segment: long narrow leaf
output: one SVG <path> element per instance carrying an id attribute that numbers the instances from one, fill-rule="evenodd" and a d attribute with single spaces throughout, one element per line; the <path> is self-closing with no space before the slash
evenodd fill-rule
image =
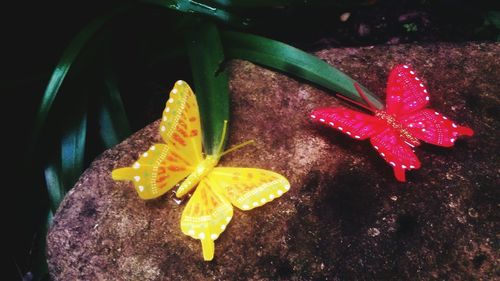
<path id="1" fill-rule="evenodd" d="M 210 0 L 206 2 L 211 2 L 218 6 L 229 7 L 236 7 L 255 8 L 278 7 L 290 6 L 299 3 L 303 5 L 304 1 L 298 0 Z"/>
<path id="2" fill-rule="evenodd" d="M 105 148 L 110 148 L 122 141 L 126 136 L 130 135 L 130 128 L 127 121 L 121 117 L 122 113 L 117 114 L 116 112 L 115 105 L 108 101 L 105 101 L 101 106 L 99 114 L 99 123 L 100 127 L 99 132 L 100 136 Z"/>
<path id="3" fill-rule="evenodd" d="M 64 51 L 55 68 L 51 76 L 42 98 L 41 104 L 38 110 L 36 117 L 32 140 L 33 144 L 36 144 L 40 133 L 46 121 L 49 112 L 61 86 L 71 67 L 82 50 L 97 31 L 101 29 L 105 23 L 118 13 L 123 11 L 130 6 L 127 5 L 125 6 L 121 6 L 102 16 L 98 17 L 85 26 L 72 40 L 68 46 Z"/>
<path id="4" fill-rule="evenodd" d="M 368 4 L 372 1 L 364 0 L 356 0 L 342 1 L 338 0 L 334 1 L 330 0 L 206 0 L 207 3 L 213 3 L 213 5 L 225 7 L 230 8 L 272 8 L 274 7 L 279 8 L 297 6 L 306 7 L 343 7 L 345 6 L 350 7 L 364 5 Z"/>
<path id="5" fill-rule="evenodd" d="M 109 148 L 119 143 L 120 139 L 119 134 L 116 129 L 112 115 L 109 102 L 104 102 L 101 106 L 99 114 L 99 124 L 100 126 L 99 131 L 101 140 L 106 148 Z"/>
<path id="6" fill-rule="evenodd" d="M 199 105 L 204 135 L 204 143 L 205 151 L 209 154 L 214 154 L 218 152 L 218 148 L 225 142 L 221 138 L 225 119 L 229 121 L 229 87 L 227 74 L 224 70 L 220 70 L 221 64 L 224 60 L 224 55 L 218 30 L 214 24 L 209 22 L 205 22 L 194 28 L 188 34 L 186 38 L 187 46 L 194 82 L 195 89 Z"/>
<path id="7" fill-rule="evenodd" d="M 243 27 L 249 25 L 249 19 L 241 17 L 235 14 L 230 13 L 223 9 L 215 7 L 200 0 L 194 1 L 196 0 L 142 0 L 142 2 L 148 4 L 157 5 L 163 7 L 181 12 L 188 13 L 198 14 L 213 18 L 223 23 Z"/>
<path id="8" fill-rule="evenodd" d="M 65 194 L 65 190 L 60 177 L 61 174 L 60 167 L 54 163 L 51 163 L 46 166 L 44 173 L 50 203 L 51 211 L 55 213 L 57 209 Z"/>
<path id="9" fill-rule="evenodd" d="M 62 180 L 66 190 L 69 190 L 79 177 L 83 170 L 84 164 L 85 147 L 87 128 L 87 116 L 86 111 L 84 111 L 74 125 L 66 131 L 62 137 L 61 146 L 61 168 Z"/>
<path id="10" fill-rule="evenodd" d="M 341 71 L 328 64 L 317 57 L 278 41 L 258 36 L 243 33 L 226 31 L 221 33 L 221 37 L 227 57 L 244 59 L 268 67 L 273 68 L 309 81 L 336 92 L 346 97 L 361 103 L 366 104 L 357 92 L 354 86 L 354 82 L 360 84 Z M 381 110 L 384 104 L 377 97 L 364 87 L 361 86 L 371 103 Z"/>
<path id="11" fill-rule="evenodd" d="M 117 144 L 126 137 L 131 134 L 131 131 L 119 90 L 116 79 L 109 70 L 107 71 L 105 79 L 106 90 L 104 95 L 101 100 L 102 102 L 99 114 L 99 121 L 100 129 L 99 131 L 101 139 L 106 147 L 107 148 L 111 147 Z"/>

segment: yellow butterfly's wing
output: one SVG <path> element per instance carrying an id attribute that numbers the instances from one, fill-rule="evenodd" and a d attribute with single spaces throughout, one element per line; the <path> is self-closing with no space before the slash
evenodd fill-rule
<path id="1" fill-rule="evenodd" d="M 283 176 L 277 173 L 268 170 L 253 168 L 216 167 L 206 176 L 219 187 L 224 195 L 230 200 L 232 204 L 242 210 L 249 210 L 262 205 L 279 197 L 290 189 L 290 185 L 287 179 Z"/>
<path id="2" fill-rule="evenodd" d="M 200 118 L 198 106 L 194 93 L 186 82 L 179 80 L 175 84 L 171 92 L 170 97 L 166 104 L 160 125 L 160 134 L 163 139 L 172 149 L 176 149 L 184 158 L 189 160 L 194 166 L 203 160 Z"/>
<path id="3" fill-rule="evenodd" d="M 195 239 L 201 240 L 204 260 L 208 261 L 213 259 L 214 253 L 214 242 L 225 229 L 227 224 L 229 223 L 233 215 L 233 208 L 230 202 L 221 194 L 219 189 L 208 178 L 204 178 L 198 186 L 187 204 L 182 214 L 181 221 L 181 229 L 183 233 Z"/>
<path id="4" fill-rule="evenodd" d="M 169 190 L 194 170 L 186 159 L 182 158 L 175 150 L 171 150 L 168 145 L 162 144 L 154 144 L 148 151 L 144 152 L 136 162 L 130 167 L 115 169 L 112 173 L 113 180 L 125 180 L 132 181 L 140 198 L 145 199 L 151 199 L 160 196 Z"/>
<path id="5" fill-rule="evenodd" d="M 147 151 L 142 154 L 137 161 L 130 167 L 115 169 L 112 173 L 113 180 L 128 180 L 133 182 L 137 192 L 142 199 L 152 199 L 160 196 L 172 188 L 180 181 L 193 172 L 196 166 L 202 161 L 200 125 L 199 112 L 195 96 L 189 86 L 184 81 L 177 81 L 171 92 L 170 97 L 166 104 L 159 130 L 165 144 L 155 144 Z"/>

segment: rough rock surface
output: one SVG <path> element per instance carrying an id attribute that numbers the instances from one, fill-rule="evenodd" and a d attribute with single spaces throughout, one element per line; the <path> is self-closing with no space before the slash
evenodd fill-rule
<path id="1" fill-rule="evenodd" d="M 140 200 L 128 183 L 114 183 L 109 174 L 114 167 L 130 165 L 138 154 L 158 140 L 157 123 L 151 124 L 119 145 L 103 153 L 87 170 L 59 208 L 48 236 L 49 271 L 54 280 L 349 280 L 489 280 L 498 279 L 498 222 L 499 152 L 500 44 L 457 44 L 406 45 L 323 50 L 317 55 L 344 71 L 383 97 L 386 80 L 391 67 L 399 63 L 410 63 L 427 82 L 431 98 L 431 106 L 461 124 L 466 124 L 475 130 L 475 137 L 462 139 L 451 150 L 424 144 L 416 150 L 422 164 L 421 169 L 407 173 L 407 183 L 398 183 L 394 178 L 391 169 L 376 153 L 367 141 L 356 141 L 331 130 L 311 124 L 306 116 L 313 107 L 338 104 L 339 100 L 312 86 L 247 62 L 235 61 L 231 66 L 232 115 L 230 144 L 235 144 L 250 139 L 256 140 L 256 145 L 243 148 L 225 157 L 220 165 L 262 167 L 280 172 L 289 178 L 293 188 L 278 200 L 249 212 L 236 211 L 231 224 L 216 242 L 216 256 L 213 262 L 202 262 L 200 243 L 182 234 L 178 225 L 185 202 L 176 203 L 171 194 L 148 202 Z"/>

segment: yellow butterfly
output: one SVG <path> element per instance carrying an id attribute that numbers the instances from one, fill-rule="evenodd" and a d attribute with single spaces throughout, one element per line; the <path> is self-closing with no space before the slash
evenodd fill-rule
<path id="1" fill-rule="evenodd" d="M 148 151 L 144 152 L 132 166 L 113 170 L 112 175 L 113 180 L 125 180 L 132 181 L 140 198 L 149 199 L 159 197 L 183 180 L 176 192 L 176 196 L 180 198 L 184 196 L 196 187 L 194 193 L 187 204 L 182 214 L 181 223 L 181 229 L 184 234 L 201 241 L 204 260 L 208 261 L 213 259 L 214 253 L 214 242 L 225 229 L 233 215 L 233 205 L 242 210 L 249 210 L 262 205 L 279 197 L 290 189 L 290 185 L 287 179 L 278 173 L 262 169 L 252 168 L 215 167 L 222 155 L 228 152 L 221 153 L 222 141 L 216 153 L 203 158 L 200 119 L 196 97 L 187 83 L 183 81 L 177 81 L 172 89 L 163 114 L 159 131 L 164 143 L 152 145 Z M 222 137 L 223 141 L 226 132 L 227 122 L 225 122 Z"/>

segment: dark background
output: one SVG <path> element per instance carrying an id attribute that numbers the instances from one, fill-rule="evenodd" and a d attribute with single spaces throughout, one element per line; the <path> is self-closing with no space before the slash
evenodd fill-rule
<path id="1" fill-rule="evenodd" d="M 43 252 L 38 242 L 48 203 L 42 171 L 38 168 L 47 155 L 41 147 L 26 147 L 35 118 L 35 114 L 47 82 L 60 56 L 70 41 L 85 24 L 120 1 L 41 1 L 30 3 L 21 1 L 2 11 L 6 14 L 2 18 L 2 72 L 0 88 L 7 100 L 2 103 L 14 111 L 13 115 L 4 108 L 2 116 L 4 121 L 4 135 L 7 140 L 5 159 L 9 168 L 3 175 L 7 178 L 5 198 L 8 237 L 7 242 L 8 270 L 5 274 L 13 276 L 12 280 L 37 280 L 30 272 L 36 271 L 36 256 Z M 238 11 L 253 19 L 245 31 L 280 40 L 310 52 L 326 48 L 422 42 L 500 41 L 500 19 L 495 12 L 500 10 L 495 1 L 403 1 L 340 1 L 335 5 L 302 4 L 289 7 L 284 6 Z M 133 131 L 137 130 L 155 119 L 161 105 L 162 91 L 173 81 L 189 74 L 188 62 L 184 60 L 176 61 L 175 65 L 159 63 L 144 62 L 141 52 L 141 41 L 146 33 L 154 34 L 163 25 L 168 24 L 168 13 L 152 7 L 141 6 L 135 11 L 119 18 L 111 24 L 115 30 L 112 48 L 116 71 L 119 75 L 120 86 Z M 101 147 L 89 147 L 88 163 L 101 151 Z M 349 17 L 343 22 L 339 16 L 349 12 Z M 23 150 L 31 151 L 27 157 L 21 157 Z M 69 97 L 63 102 L 70 104 L 73 98 Z M 67 80 L 77 79 L 70 74 Z M 61 120 L 48 120 L 56 124 Z M 65 93 L 64 85 L 60 95 Z"/>

